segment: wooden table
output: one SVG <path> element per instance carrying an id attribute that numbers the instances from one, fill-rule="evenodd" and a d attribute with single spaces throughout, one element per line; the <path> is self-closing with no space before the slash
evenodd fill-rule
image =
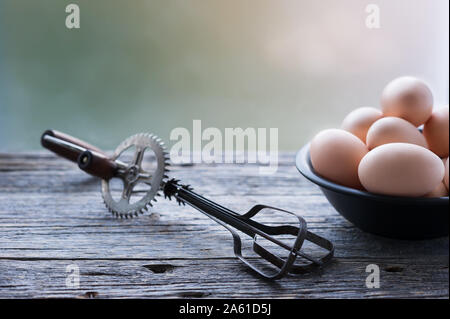
<path id="1" fill-rule="evenodd" d="M 226 231 L 205 216 L 189 207 L 180 207 L 175 203 L 161 198 L 153 210 L 154 214 L 131 220 L 119 220 L 112 218 L 103 205 L 99 180 L 87 176 L 74 165 L 47 152 L 0 154 L 0 298 L 73 297 L 127 298 L 142 297 L 195 297 L 251 297 L 326 298 L 430 297 L 449 298 L 448 237 L 423 241 L 402 241 L 383 238 L 362 232 L 344 219 L 330 206 L 317 187 L 302 178 L 294 167 L 294 153 L 281 153 L 278 173 L 268 176 L 259 175 L 256 165 L 221 164 L 211 165 L 174 166 L 171 175 L 191 184 L 197 192 L 240 212 L 244 212 L 256 203 L 263 203 L 301 213 L 308 223 L 309 229 L 333 241 L 336 247 L 335 257 L 332 263 L 321 271 L 288 277 L 276 282 L 266 282 L 256 277 L 234 258 L 231 237 Z M 380 267 L 380 288 L 366 288 L 366 268 L 371 263 Z M 80 288 L 66 285 L 69 264 L 79 268 Z"/>

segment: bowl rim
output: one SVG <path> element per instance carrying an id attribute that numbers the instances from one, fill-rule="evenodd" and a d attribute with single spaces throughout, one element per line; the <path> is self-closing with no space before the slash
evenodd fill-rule
<path id="1" fill-rule="evenodd" d="M 348 195 L 380 201 L 387 202 L 395 202 L 399 204 L 415 204 L 413 203 L 422 204 L 438 204 L 440 205 L 449 202 L 449 197 L 438 197 L 434 198 L 418 197 L 408 197 L 392 196 L 376 194 L 340 185 L 330 181 L 316 174 L 313 169 L 309 153 L 310 143 L 305 145 L 297 152 L 295 161 L 298 171 L 306 178 L 310 181 L 319 186 L 332 191 Z"/>

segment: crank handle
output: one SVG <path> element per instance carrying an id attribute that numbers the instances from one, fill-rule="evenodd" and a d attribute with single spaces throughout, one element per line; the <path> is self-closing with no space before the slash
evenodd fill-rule
<path id="1" fill-rule="evenodd" d="M 64 133 L 53 130 L 47 130 L 42 134 L 41 141 L 42 146 L 50 150 L 58 155 L 78 164 L 79 168 L 89 174 L 103 179 L 108 180 L 115 176 L 119 165 L 115 162 L 109 159 L 105 152 L 94 146 Z"/>

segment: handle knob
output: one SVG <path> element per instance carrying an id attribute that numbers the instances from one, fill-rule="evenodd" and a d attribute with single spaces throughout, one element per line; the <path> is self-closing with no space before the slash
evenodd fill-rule
<path id="1" fill-rule="evenodd" d="M 117 169 L 117 165 L 107 157 L 100 153 L 93 152 L 86 150 L 80 154 L 77 160 L 79 168 L 89 174 L 103 179 L 108 180 L 112 178 L 115 174 Z"/>

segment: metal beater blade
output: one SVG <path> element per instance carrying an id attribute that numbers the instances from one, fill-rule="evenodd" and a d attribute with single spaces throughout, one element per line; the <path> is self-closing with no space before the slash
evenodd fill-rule
<path id="1" fill-rule="evenodd" d="M 170 199 L 174 196 L 180 204 L 187 204 L 198 210 L 212 219 L 227 229 L 231 234 L 233 238 L 234 248 L 234 252 L 237 258 L 259 275 L 264 278 L 273 280 L 281 278 L 289 273 L 303 273 L 322 266 L 333 258 L 334 251 L 334 246 L 330 241 L 307 230 L 307 223 L 302 217 L 294 213 L 284 210 L 264 205 L 256 205 L 245 214 L 241 215 L 232 211 L 193 192 L 191 187 L 187 185 L 180 185 L 178 180 L 172 179 L 165 183 L 163 190 L 166 197 Z M 252 218 L 266 208 L 295 216 L 298 222 L 297 226 L 290 225 L 270 226 L 254 221 Z M 249 258 L 244 257 L 242 251 L 242 241 L 240 235 L 233 229 L 236 229 L 253 238 L 253 251 L 262 258 L 274 266 L 276 270 L 271 272 L 264 270 Z M 256 241 L 259 236 L 280 247 L 288 251 L 287 257 L 281 257 L 271 252 Z M 318 258 L 306 254 L 301 249 L 305 242 L 309 242 L 326 250 L 327 253 Z M 289 245 L 275 237 L 281 235 L 289 235 L 295 238 L 293 245 Z M 305 259 L 308 263 L 299 265 L 294 264 L 298 256 Z"/>

